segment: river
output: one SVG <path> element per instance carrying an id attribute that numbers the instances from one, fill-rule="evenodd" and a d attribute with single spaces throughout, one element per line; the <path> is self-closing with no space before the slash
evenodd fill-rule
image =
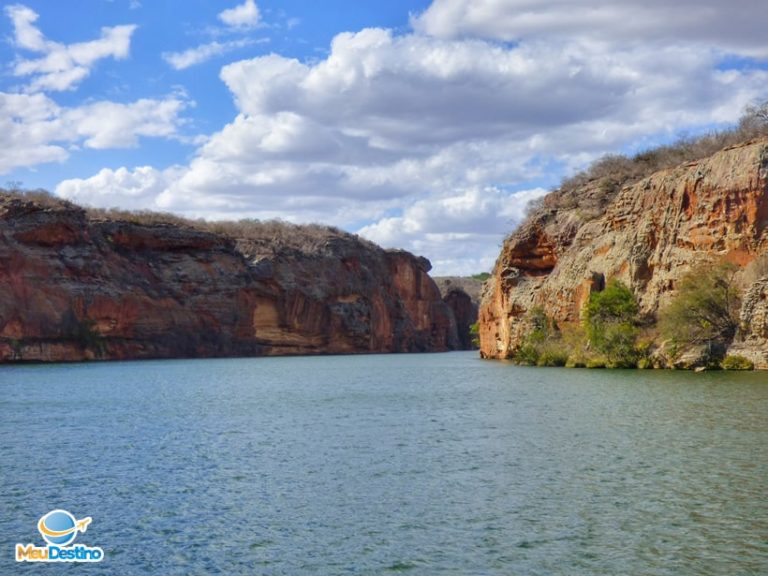
<path id="1" fill-rule="evenodd" d="M 36 524 L 46 512 L 60 508 L 94 520 L 76 543 L 103 548 L 105 560 L 85 567 L 89 574 L 300 574 L 633 575 L 728 575 L 768 573 L 768 376 L 764 373 L 577 370 L 517 367 L 507 363 L 479 360 L 474 352 L 438 354 L 191 360 L 15 366 L 0 367 L 0 574 L 35 573 L 42 567 L 14 561 L 15 543 L 45 545 Z M 70 572 L 73 565 L 46 565 L 48 574 Z"/>

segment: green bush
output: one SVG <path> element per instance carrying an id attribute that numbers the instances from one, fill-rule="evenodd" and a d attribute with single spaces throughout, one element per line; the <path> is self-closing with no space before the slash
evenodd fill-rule
<path id="1" fill-rule="evenodd" d="M 562 344 L 562 339 L 556 324 L 549 318 L 541 307 L 533 307 L 524 320 L 530 328 L 520 347 L 515 353 L 513 358 L 516 363 L 523 365 L 554 366 L 564 366 L 568 355 Z"/>
<path id="2" fill-rule="evenodd" d="M 693 269 L 681 280 L 673 300 L 660 314 L 660 327 L 663 334 L 680 348 L 704 345 L 711 351 L 708 364 L 716 365 L 723 354 L 727 344 L 733 337 L 737 330 L 740 306 L 739 292 L 736 283 L 736 275 L 738 268 L 732 264 L 723 262 L 718 264 L 705 263 Z"/>
<path id="3" fill-rule="evenodd" d="M 476 323 L 470 325 L 469 330 L 471 341 L 471 345 L 475 348 L 480 348 L 479 329 L 479 322 L 474 322 Z"/>
<path id="4" fill-rule="evenodd" d="M 516 363 L 521 365 L 534 366 L 538 364 L 540 353 L 537 347 L 531 344 L 523 344 L 515 353 L 513 358 Z"/>
<path id="5" fill-rule="evenodd" d="M 738 313 L 740 304 L 735 284 L 736 266 L 726 262 L 716 265 L 704 264 L 692 270 L 681 281 L 674 299 L 664 311 L 661 320 L 663 332 L 677 342 L 687 344 L 700 344 L 720 340 L 728 340 L 733 337 L 738 325 Z"/>
<path id="6" fill-rule="evenodd" d="M 639 356 L 636 346 L 638 330 L 635 326 L 639 307 L 633 293 L 620 281 L 612 279 L 603 291 L 591 293 L 585 312 L 585 323 L 590 346 L 605 357 L 605 365 L 612 368 L 635 367 Z"/>
<path id="7" fill-rule="evenodd" d="M 549 348 L 545 348 L 540 354 L 535 365 L 546 367 L 561 367 L 566 366 L 569 356 L 567 351 L 560 348 L 551 347 Z"/>
<path id="8" fill-rule="evenodd" d="M 727 355 L 720 366 L 725 370 L 753 370 L 754 366 L 753 362 L 743 356 L 737 355 Z"/>

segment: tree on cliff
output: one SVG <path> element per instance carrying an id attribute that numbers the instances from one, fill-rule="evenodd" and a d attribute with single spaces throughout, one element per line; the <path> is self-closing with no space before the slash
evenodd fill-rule
<path id="1" fill-rule="evenodd" d="M 711 347 L 714 343 L 728 343 L 737 331 L 740 306 L 739 292 L 736 281 L 738 267 L 728 262 L 723 262 L 714 266 L 707 264 L 697 267 L 686 275 L 681 281 L 674 299 L 661 315 L 660 324 L 664 334 L 678 344 L 687 345 L 696 345 L 707 344 Z"/>
<path id="2" fill-rule="evenodd" d="M 608 365 L 612 367 L 635 367 L 638 354 L 635 346 L 638 334 L 636 324 L 639 307 L 634 295 L 622 282 L 612 279 L 603 291 L 592 293 L 585 310 L 585 323 L 590 347 L 605 356 Z"/>
<path id="3" fill-rule="evenodd" d="M 738 125 L 738 130 L 744 138 L 752 138 L 765 135 L 768 130 L 768 101 L 763 101 L 750 104 L 746 107 Z"/>

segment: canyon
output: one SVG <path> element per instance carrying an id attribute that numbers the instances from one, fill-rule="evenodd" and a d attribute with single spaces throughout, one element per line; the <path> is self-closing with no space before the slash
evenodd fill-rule
<path id="1" fill-rule="evenodd" d="M 430 261 L 403 251 L 384 249 L 353 235 L 319 225 L 299 226 L 280 222 L 231 224 L 229 228 L 212 224 L 93 213 L 71 203 L 48 197 L 6 193 L 0 196 L 0 362 L 35 362 L 196 357 L 447 351 L 461 347 L 454 317 L 429 274 Z"/>

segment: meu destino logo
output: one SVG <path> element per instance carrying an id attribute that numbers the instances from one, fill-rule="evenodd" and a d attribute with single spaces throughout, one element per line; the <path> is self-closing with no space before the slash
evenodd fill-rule
<path id="1" fill-rule="evenodd" d="M 39 519 L 37 527 L 41 535 L 48 545 L 44 547 L 37 547 L 32 544 L 16 544 L 16 561 L 21 562 L 98 562 L 104 559 L 104 551 L 99 547 L 90 547 L 82 544 L 72 545 L 79 532 L 85 533 L 92 520 L 91 516 L 78 520 L 68 511 L 58 509 L 49 512 Z"/>

